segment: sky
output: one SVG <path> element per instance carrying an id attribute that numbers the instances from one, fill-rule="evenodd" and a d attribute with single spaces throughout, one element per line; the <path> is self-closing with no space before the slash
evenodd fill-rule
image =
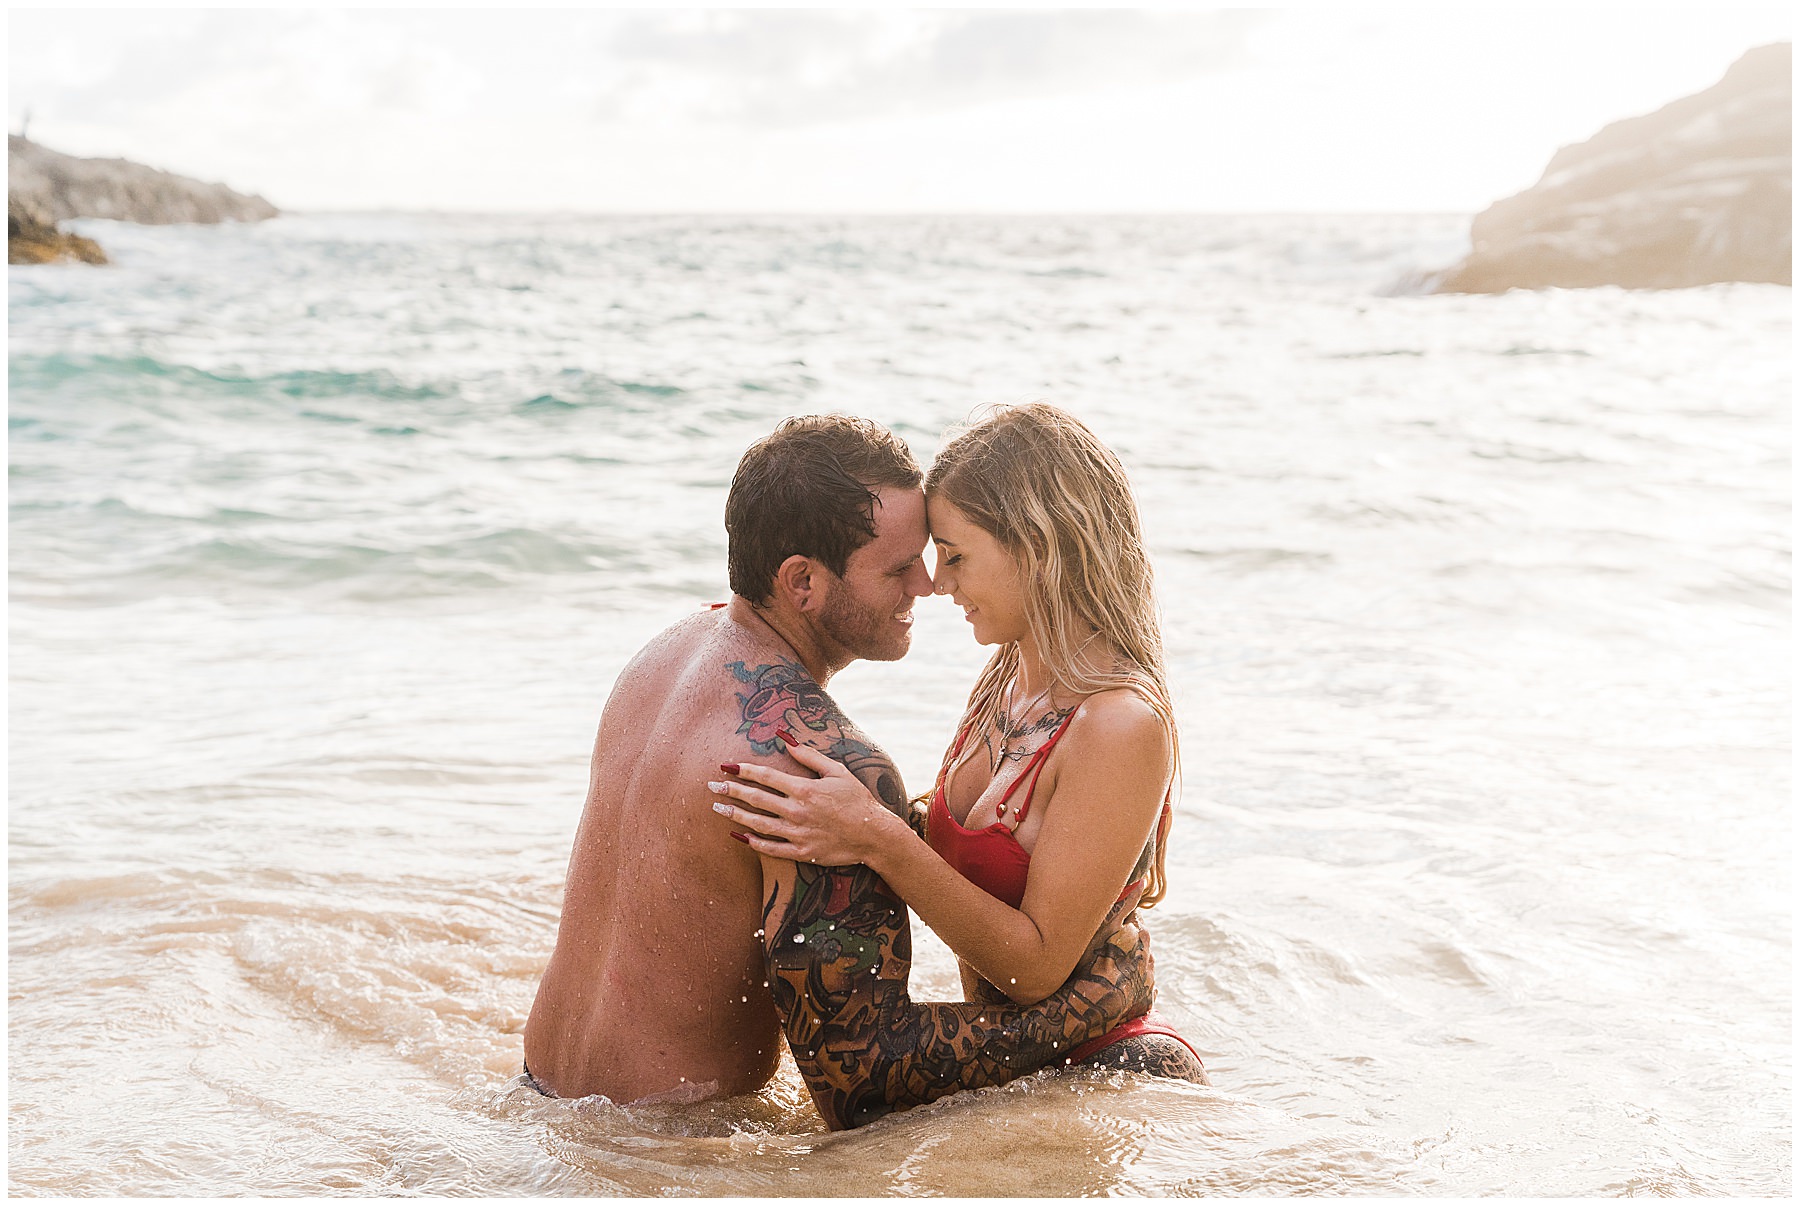
<path id="1" fill-rule="evenodd" d="M 1534 182 L 1556 148 L 1712 84 L 1745 49 L 1793 37 L 1790 6 L 1595 8 L 1439 4 L 1430 8 L 1048 9 L 365 9 L 9 10 L 8 127 L 68 154 L 124 157 L 257 193 L 292 211 L 395 209 L 482 212 L 1473 212 Z"/>

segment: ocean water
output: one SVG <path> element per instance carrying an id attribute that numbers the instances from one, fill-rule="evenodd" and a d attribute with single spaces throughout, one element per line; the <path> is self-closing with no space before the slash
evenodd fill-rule
<path id="1" fill-rule="evenodd" d="M 1426 298 L 1393 285 L 1460 252 L 1467 218 L 503 218 L 292 216 L 258 226 L 155 229 L 82 222 L 117 264 L 9 270 L 10 740 L 8 1019 L 10 1190 L 22 1194 L 1711 1194 L 1783 1196 L 1791 1187 L 1790 290 L 1763 286 Z M 1207 1059 L 1212 1089 L 1095 1072 L 1040 1076 L 827 1135 L 789 1063 L 760 1095 L 681 1107 L 544 1101 L 516 1084 L 523 1022 L 551 945 L 594 725 L 617 669 L 652 633 L 725 593 L 722 498 L 739 452 L 785 414 L 842 408 L 895 426 L 924 461 L 978 405 L 1043 398 L 1075 411 L 1118 451 L 1138 488 L 1157 571 L 1185 751 L 1166 904 L 1150 915 L 1161 1004 Z M 845 671 L 833 692 L 925 784 L 982 657 L 948 602 L 924 600 L 909 658 Z M 917 995 L 956 996 L 951 955 L 917 924 Z"/>

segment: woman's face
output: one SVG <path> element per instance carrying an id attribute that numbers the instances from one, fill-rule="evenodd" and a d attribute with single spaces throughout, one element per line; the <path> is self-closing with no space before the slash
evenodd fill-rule
<path id="1" fill-rule="evenodd" d="M 994 536 L 977 526 L 954 505 L 939 497 L 927 498 L 927 517 L 936 553 L 936 571 L 933 577 L 934 593 L 949 595 L 972 625 L 977 642 L 986 646 L 1020 640 L 1028 631 L 1019 563 Z"/>

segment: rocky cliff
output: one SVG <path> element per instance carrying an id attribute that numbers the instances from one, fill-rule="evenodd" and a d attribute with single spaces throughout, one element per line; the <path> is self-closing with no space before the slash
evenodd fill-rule
<path id="1" fill-rule="evenodd" d="M 1586 142 L 1559 150 L 1533 188 L 1497 203 L 1473 219 L 1471 255 L 1436 282 L 1436 292 L 1490 293 L 1515 288 L 1618 286 L 1634 288 L 1677 288 L 1731 281 L 1791 284 L 1792 278 L 1792 46 L 1782 43 L 1751 50 L 1730 67 L 1718 84 L 1654 112 L 1608 125 Z"/>
<path id="2" fill-rule="evenodd" d="M 279 211 L 260 196 L 246 196 L 219 184 L 199 181 L 119 159 L 83 159 L 56 152 L 16 135 L 9 135 L 9 263 L 38 263 L 72 256 L 92 262 L 105 262 L 93 242 L 56 231 L 56 222 L 71 218 L 106 218 L 146 224 L 201 223 L 260 220 L 277 216 Z"/>
<path id="3" fill-rule="evenodd" d="M 43 222 L 29 208 L 17 201 L 9 198 L 9 214 L 8 235 L 9 264 L 35 264 L 74 260 L 92 264 L 106 264 L 107 258 L 94 240 L 59 231 L 54 223 Z"/>

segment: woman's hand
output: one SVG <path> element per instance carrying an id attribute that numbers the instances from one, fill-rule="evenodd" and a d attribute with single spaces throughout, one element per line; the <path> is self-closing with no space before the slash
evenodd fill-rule
<path id="1" fill-rule="evenodd" d="M 727 796 L 752 807 L 740 807 L 723 800 L 713 803 L 714 811 L 751 831 L 744 839 L 755 851 L 775 857 L 830 866 L 873 864 L 883 849 L 912 835 L 905 821 L 891 813 L 844 765 L 805 745 L 791 745 L 788 753 L 818 777 L 792 775 L 754 764 L 721 764 L 721 770 L 747 782 L 711 782 L 707 785 L 716 795 Z"/>

